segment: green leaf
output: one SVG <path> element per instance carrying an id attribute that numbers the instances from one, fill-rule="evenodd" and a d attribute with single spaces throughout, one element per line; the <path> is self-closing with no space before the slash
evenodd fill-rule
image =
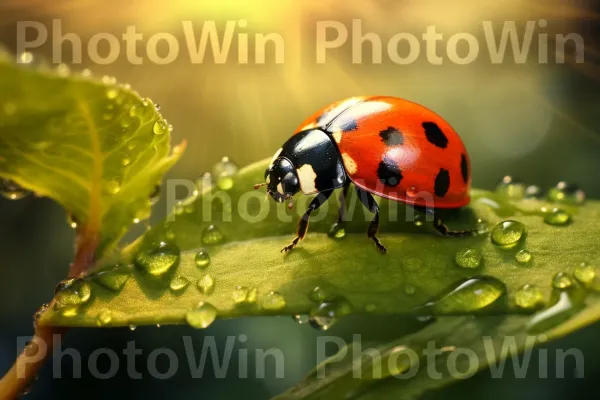
<path id="1" fill-rule="evenodd" d="M 471 207 L 445 215 L 451 228 L 466 228 L 482 218 L 490 228 L 508 218 L 522 222 L 527 232 L 517 246 L 509 249 L 492 244 L 489 233 L 462 239 L 440 237 L 432 233 L 428 223 L 418 226 L 405 222 L 406 207 L 380 199 L 382 227 L 380 237 L 388 247 L 388 255 L 379 254 L 364 233 L 371 215 L 363 212 L 355 196 L 349 197 L 348 206 L 352 217 L 346 226 L 346 236 L 341 239 L 328 238 L 326 234 L 338 212 L 335 199 L 314 215 L 307 238 L 289 254 L 281 254 L 279 250 L 293 239 L 295 221 L 305 208 L 308 197 L 300 200 L 292 212 L 279 203 L 264 201 L 264 193 L 251 190 L 253 183 L 261 182 L 268 160 L 245 168 L 233 177 L 233 187 L 226 192 L 215 186 L 176 207 L 173 219 L 155 228 L 129 247 L 118 262 L 121 273 L 132 277 L 118 290 L 107 290 L 93 275 L 86 279 L 93 295 L 75 311 L 64 313 L 59 307 L 44 314 L 40 323 L 75 326 L 95 326 L 103 313 L 110 312 L 110 321 L 102 324 L 109 326 L 176 323 L 186 323 L 186 315 L 201 302 L 208 303 L 218 309 L 218 317 L 331 312 L 335 314 L 358 313 L 437 315 L 484 313 L 527 313 L 535 310 L 515 306 L 515 295 L 526 283 L 537 286 L 543 303 L 550 304 L 553 276 L 560 272 L 572 272 L 575 267 L 585 262 L 598 266 L 598 250 L 594 244 L 600 235 L 600 225 L 596 222 L 600 204 L 591 201 L 580 207 L 563 204 L 573 215 L 573 224 L 556 226 L 546 224 L 539 208 L 554 206 L 538 200 L 511 200 L 499 194 L 474 190 Z M 484 259 L 480 268 L 461 268 L 456 265 L 456 254 L 466 249 L 477 249 Z M 474 275 L 482 278 L 431 306 L 422 306 Z M 516 253 L 526 248 L 533 256 L 528 264 L 519 264 L 515 259 Z M 319 311 L 319 303 L 311 293 L 315 287 L 321 288 L 320 296 L 333 302 Z M 210 265 L 198 267 L 195 260 L 200 249 L 210 255 Z M 281 295 L 286 303 L 270 304 Z M 206 292 L 206 285 L 212 280 L 215 286 Z M 248 299 L 239 301 L 247 291 Z"/>
<path id="2" fill-rule="evenodd" d="M 18 65 L 0 53 L 0 177 L 11 180 L 41 196 L 50 197 L 64 206 L 78 224 L 78 231 L 89 252 L 96 250 L 96 259 L 118 241 L 135 219 L 144 220 L 151 214 L 149 196 L 164 174 L 178 160 L 183 146 L 170 155 L 170 137 L 168 125 L 149 99 L 143 99 L 126 85 L 118 85 L 109 77 L 98 79 L 84 75 L 70 74 L 63 65 L 53 71 L 39 67 Z"/>

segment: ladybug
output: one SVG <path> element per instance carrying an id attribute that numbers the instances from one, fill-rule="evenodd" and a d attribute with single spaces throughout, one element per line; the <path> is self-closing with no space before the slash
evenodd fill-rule
<path id="1" fill-rule="evenodd" d="M 281 251 L 289 252 L 306 236 L 310 214 L 327 201 L 335 189 L 341 188 L 338 224 L 344 220 L 344 203 L 350 184 L 353 184 L 361 202 L 374 216 L 367 230 L 367 237 L 372 239 L 380 252 L 386 253 L 386 248 L 377 237 L 379 225 L 379 209 L 373 195 L 404 203 L 433 214 L 433 226 L 443 236 L 466 236 L 475 234 L 474 230 L 450 231 L 435 209 L 459 208 L 470 204 L 469 192 L 471 184 L 470 159 L 462 140 L 452 127 L 440 116 L 424 106 L 399 98 L 383 96 L 348 97 L 324 107 L 305 120 L 275 154 L 265 173 L 265 183 L 257 184 L 255 188 L 266 186 L 268 195 L 281 204 L 288 199 L 292 207 L 292 196 L 299 192 L 306 195 L 317 194 L 298 224 L 296 238 Z"/>

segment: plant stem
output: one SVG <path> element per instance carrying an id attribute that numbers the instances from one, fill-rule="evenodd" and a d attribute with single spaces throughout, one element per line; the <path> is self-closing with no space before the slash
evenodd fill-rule
<path id="1" fill-rule="evenodd" d="M 55 327 L 41 327 L 37 329 L 31 341 L 24 349 L 8 372 L 0 380 L 0 399 L 9 400 L 16 399 L 26 392 L 29 384 L 35 377 L 39 369 L 44 363 L 47 357 L 51 355 L 54 343 L 54 335 L 59 335 L 59 341 L 66 332 L 67 328 Z"/>

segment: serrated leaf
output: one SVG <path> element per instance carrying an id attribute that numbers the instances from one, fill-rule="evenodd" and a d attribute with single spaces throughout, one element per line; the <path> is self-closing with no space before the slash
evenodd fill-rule
<path id="1" fill-rule="evenodd" d="M 464 239 L 446 238 L 431 233 L 427 223 L 419 227 L 403 221 L 407 209 L 380 199 L 382 214 L 381 239 L 388 247 L 388 255 L 379 254 L 364 232 L 372 215 L 363 213 L 355 196 L 348 201 L 352 218 L 346 225 L 346 237 L 334 240 L 325 235 L 338 212 L 335 200 L 320 215 L 316 213 L 306 240 L 287 256 L 278 251 L 291 240 L 296 218 L 285 207 L 272 201 L 264 202 L 263 194 L 250 190 L 253 184 L 261 181 L 267 160 L 239 171 L 231 190 L 223 192 L 216 188 L 206 191 L 193 201 L 179 207 L 174 219 L 154 229 L 124 252 L 121 263 L 128 264 L 133 277 L 118 294 L 99 287 L 90 276 L 94 298 L 73 315 L 65 316 L 58 311 L 50 311 L 42 317 L 41 323 L 76 326 L 93 326 L 102 311 L 110 310 L 113 316 L 108 326 L 177 323 L 186 323 L 186 313 L 202 301 L 217 307 L 219 317 L 308 313 L 317 305 L 309 294 L 317 286 L 351 304 L 353 313 L 423 314 L 420 306 L 462 280 L 477 275 L 492 277 L 506 286 L 508 304 L 493 312 L 510 313 L 523 311 L 514 306 L 514 295 L 525 284 L 537 285 L 546 304 L 550 302 L 552 278 L 558 272 L 570 272 L 583 261 L 595 265 L 600 262 L 595 242 L 600 235 L 600 227 L 596 222 L 600 204 L 593 202 L 571 209 L 574 221 L 571 225 L 558 227 L 545 224 L 539 210 L 553 205 L 536 200 L 511 201 L 494 193 L 474 191 L 471 207 L 445 216 L 452 227 L 464 228 L 483 218 L 491 227 L 509 217 L 524 224 L 527 229 L 526 237 L 513 249 L 503 249 L 491 243 L 489 233 Z M 135 253 L 149 249 L 161 242 L 182 249 L 180 261 L 159 279 L 152 279 L 135 262 Z M 483 255 L 483 266 L 477 269 L 458 268 L 455 261 L 455 254 L 463 248 L 478 249 Z M 481 310 L 475 292 L 474 304 L 460 298 L 454 306 L 426 310 L 433 314 L 468 314 Z M 263 297 L 272 292 L 280 293 L 286 305 L 275 310 L 263 307 Z M 215 225 L 224 238 L 224 242 L 211 245 L 202 243 L 206 228 Z M 237 286 L 256 290 L 256 301 L 236 302 Z M 208 295 L 197 288 L 195 283 L 207 275 L 214 278 L 214 288 Z M 191 284 L 185 290 L 173 292 L 169 287 L 171 279 L 184 276 Z M 195 258 L 200 246 L 210 255 L 210 265 L 202 268 L 196 267 Z M 515 253 L 524 248 L 530 251 L 534 258 L 526 265 L 515 262 Z M 299 202 L 294 213 L 301 214 L 305 207 Z M 264 215 L 263 220 L 248 216 Z"/>
<path id="2" fill-rule="evenodd" d="M 41 196 L 48 196 L 63 205 L 77 223 L 85 245 L 98 258 L 120 239 L 135 219 L 144 220 L 150 215 L 150 205 L 148 197 L 164 174 L 178 160 L 183 146 L 170 155 L 170 136 L 168 126 L 150 100 L 142 100 L 136 92 L 107 78 L 103 80 L 65 72 L 64 67 L 54 70 L 17 65 L 5 56 L 0 59 L 0 177 L 11 180 Z"/>

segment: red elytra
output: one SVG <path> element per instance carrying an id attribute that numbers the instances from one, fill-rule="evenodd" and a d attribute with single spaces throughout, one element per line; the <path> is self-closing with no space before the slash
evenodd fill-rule
<path id="1" fill-rule="evenodd" d="M 378 196 L 418 206 L 432 206 L 436 208 L 458 208 L 468 205 L 470 201 L 471 171 L 469 155 L 460 137 L 448 122 L 431 110 L 419 104 L 399 98 L 384 96 L 365 96 L 348 98 L 333 103 L 319 110 L 310 116 L 296 129 L 297 133 L 313 128 L 320 129 L 332 135 L 337 145 L 347 174 L 353 184 Z M 383 162 L 387 168 L 381 168 Z"/>

